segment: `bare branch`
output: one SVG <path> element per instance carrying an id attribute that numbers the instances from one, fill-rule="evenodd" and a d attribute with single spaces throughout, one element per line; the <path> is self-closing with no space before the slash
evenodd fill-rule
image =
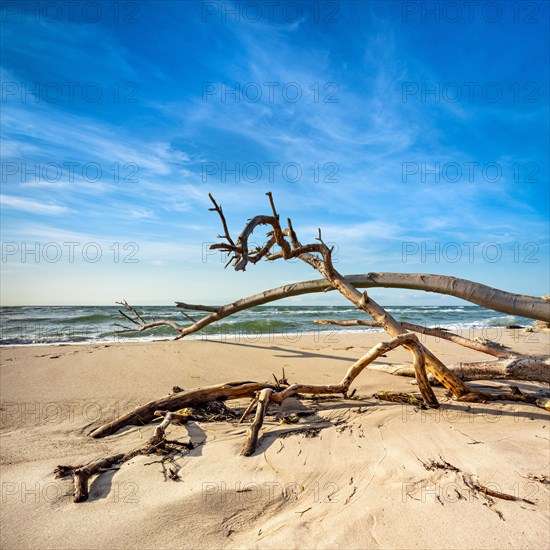
<path id="1" fill-rule="evenodd" d="M 220 306 L 210 306 L 194 304 L 190 304 L 182 302 L 175 302 L 177 307 L 183 309 L 201 311 L 214 312 L 218 312 L 223 308 Z"/>
<path id="2" fill-rule="evenodd" d="M 229 244 L 234 246 L 234 243 L 230 235 L 225 217 L 223 213 L 221 205 L 218 205 L 212 195 L 209 192 L 209 197 L 213 204 L 214 204 L 214 208 L 208 209 L 211 211 L 216 211 L 220 217 L 223 227 L 224 231 L 224 235 Z"/>
<path id="3" fill-rule="evenodd" d="M 181 311 L 182 315 L 184 315 L 187 319 L 193 323 L 194 323 L 198 322 L 192 317 L 184 311 Z"/>
<path id="4" fill-rule="evenodd" d="M 271 192 L 267 192 L 266 195 L 268 196 L 269 200 L 272 210 L 273 216 L 278 219 L 279 217 L 278 213 L 277 213 L 273 198 Z"/>
<path id="5" fill-rule="evenodd" d="M 404 322 L 400 322 L 401 326 L 407 330 L 444 339 L 474 350 L 491 355 L 498 358 L 507 358 L 516 357 L 520 355 L 502 345 L 488 340 L 482 342 L 472 340 L 450 332 L 443 328 L 430 328 L 415 324 Z M 314 323 L 325 325 L 352 326 L 357 326 L 380 327 L 381 325 L 375 321 L 361 320 L 339 320 L 323 319 L 321 320 L 314 320 Z"/>
<path id="6" fill-rule="evenodd" d="M 124 300 L 120 302 L 117 302 L 118 304 L 123 306 L 131 312 L 135 316 L 136 320 L 136 324 L 139 324 L 138 321 L 144 324 L 145 322 L 141 316 L 136 310 L 135 308 L 131 306 Z M 123 314 L 127 319 L 132 320 L 125 314 L 120 310 L 118 311 Z"/>
<path id="7" fill-rule="evenodd" d="M 141 315 L 137 312 L 135 308 L 131 306 L 124 300 L 116 303 L 124 306 L 133 316 L 132 317 L 121 310 L 118 310 L 122 316 L 134 324 L 137 328 L 133 329 L 119 324 L 114 324 L 123 328 L 124 330 L 119 332 L 141 332 L 159 326 L 168 326 L 181 333 L 186 328 L 170 320 L 162 320 L 150 322 L 146 322 Z"/>

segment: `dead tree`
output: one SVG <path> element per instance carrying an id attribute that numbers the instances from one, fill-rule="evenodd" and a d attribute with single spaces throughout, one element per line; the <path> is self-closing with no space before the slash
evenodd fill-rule
<path id="1" fill-rule="evenodd" d="M 289 218 L 283 229 L 271 193 L 267 193 L 272 215 L 259 215 L 250 219 L 236 240 L 232 238 L 222 209 L 210 194 L 213 210 L 219 215 L 223 230 L 222 241 L 210 247 L 231 254 L 227 264 L 243 272 L 249 264 L 253 265 L 263 259 L 270 260 L 298 258 L 322 274 L 325 280 L 288 285 L 219 308 L 215 307 L 177 303 L 181 308 L 209 312 L 207 316 L 187 327 L 168 321 L 146 322 L 134 308 L 125 302 L 121 302 L 127 312 L 119 312 L 135 326 L 127 330 L 143 331 L 156 326 L 170 326 L 180 333 L 180 338 L 230 314 L 272 300 L 313 291 L 336 289 L 359 309 L 370 315 L 376 325 L 382 328 L 391 336 L 390 340 L 378 344 L 351 365 L 340 383 L 331 385 L 289 384 L 284 377 L 274 385 L 249 381 L 229 383 L 186 391 L 178 391 L 164 398 L 150 402 L 94 430 L 91 436 L 102 437 L 115 432 L 125 426 L 151 422 L 157 410 L 173 412 L 184 407 L 204 405 L 214 400 L 228 400 L 251 396 L 252 400 L 241 421 L 256 407 L 255 417 L 248 430 L 242 451 L 247 456 L 254 453 L 267 408 L 270 403 L 280 404 L 288 397 L 299 394 L 319 395 L 326 394 L 340 394 L 346 397 L 355 378 L 376 359 L 401 345 L 411 353 L 414 373 L 425 406 L 436 408 L 439 404 L 427 376 L 428 370 L 457 400 L 475 402 L 506 400 L 524 402 L 550 410 L 550 399 L 524 394 L 517 388 L 497 393 L 475 391 L 445 365 L 413 334 L 418 328 L 397 321 L 364 291 L 360 292 L 357 287 L 382 286 L 394 286 L 432 290 L 468 298 L 472 302 L 484 305 L 497 304 L 494 308 L 540 319 L 549 319 L 547 302 L 532 297 L 515 295 L 463 280 L 431 275 L 415 275 L 405 286 L 401 274 L 369 274 L 365 276 L 344 276 L 334 268 L 331 249 L 324 243 L 320 229 L 315 243 L 301 245 Z M 75 481 L 79 475 L 85 479 L 112 462 L 111 458 L 75 468 L 63 467 L 62 472 L 74 473 Z M 250 251 L 247 241 L 258 226 L 270 226 L 265 245 Z M 500 358 L 515 356 L 507 351 L 487 344 L 482 344 L 483 351 Z M 390 401 L 403 400 L 397 396 L 387 396 Z M 114 462 L 124 461 L 124 456 L 116 455 Z M 276 244 L 280 250 L 274 253 L 272 249 Z M 284 288 L 291 290 L 284 295 Z"/>
<path id="2" fill-rule="evenodd" d="M 238 271 L 244 271 L 249 264 L 253 265 L 263 259 L 271 260 L 297 258 L 307 263 L 323 275 L 325 283 L 317 286 L 336 289 L 357 307 L 370 315 L 376 324 L 384 329 L 394 339 L 387 345 L 402 345 L 411 352 L 417 380 L 423 399 L 428 406 L 437 407 L 438 403 L 426 376 L 426 369 L 459 400 L 470 401 L 490 401 L 502 398 L 495 394 L 474 391 L 455 375 L 407 329 L 364 292 L 360 292 L 350 280 L 335 269 L 332 260 L 332 250 L 324 243 L 320 229 L 316 243 L 302 245 L 293 228 L 291 220 L 287 218 L 287 227 L 282 227 L 271 193 L 267 193 L 272 215 L 259 215 L 250 219 L 236 240 L 232 239 L 222 207 L 209 195 L 214 207 L 210 209 L 218 214 L 223 228 L 222 242 L 212 245 L 211 249 L 220 250 L 229 254 L 230 258 L 226 266 L 231 265 Z M 503 309 L 519 311 L 547 319 L 548 302 L 531 297 L 515 295 L 470 282 L 441 277 L 419 275 L 411 286 L 426 286 L 457 295 L 477 295 L 476 302 L 487 304 L 495 300 Z M 178 338 L 190 333 L 187 329 L 195 331 L 231 313 L 257 305 L 259 299 L 254 297 L 221 308 L 177 303 L 182 308 L 207 311 L 211 314 L 189 327 L 178 327 L 180 334 Z M 258 226 L 270 226 L 265 244 L 252 250 L 248 247 L 248 240 Z M 153 324 L 146 323 L 132 307 L 122 302 L 133 316 L 121 313 L 135 325 L 137 330 L 143 330 L 164 323 L 156 320 Z M 303 393 L 331 393 L 335 387 L 338 394 L 344 386 L 340 384 L 327 391 L 327 386 L 308 386 L 309 391 L 299 390 Z M 525 397 L 507 392 L 503 395 L 512 400 L 526 401 Z M 271 401 L 277 402 L 284 393 L 274 391 L 270 396 Z M 103 427 L 95 431 L 94 435 L 102 434 Z M 271 252 L 276 244 L 280 250 L 275 253 Z M 376 277 L 371 273 L 367 278 L 375 281 Z M 426 276 L 434 279 L 426 284 Z M 400 284 L 395 281 L 388 286 Z M 398 338 L 407 335 L 404 339 Z"/>

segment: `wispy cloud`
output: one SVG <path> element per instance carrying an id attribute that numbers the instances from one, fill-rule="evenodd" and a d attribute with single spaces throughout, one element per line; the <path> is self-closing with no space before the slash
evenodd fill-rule
<path id="1" fill-rule="evenodd" d="M 0 195 L 0 201 L 3 207 L 5 207 L 17 210 L 34 214 L 47 215 L 60 215 L 65 213 L 69 210 L 64 206 L 52 203 L 44 203 L 29 199 L 8 195 Z"/>

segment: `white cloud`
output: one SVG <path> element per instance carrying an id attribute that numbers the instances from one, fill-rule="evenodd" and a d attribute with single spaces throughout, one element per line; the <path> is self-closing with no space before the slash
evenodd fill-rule
<path id="1" fill-rule="evenodd" d="M 38 201 L 7 195 L 0 195 L 0 199 L 2 206 L 35 214 L 54 215 L 59 215 L 68 212 L 68 208 L 64 206 L 52 203 L 46 204 Z"/>

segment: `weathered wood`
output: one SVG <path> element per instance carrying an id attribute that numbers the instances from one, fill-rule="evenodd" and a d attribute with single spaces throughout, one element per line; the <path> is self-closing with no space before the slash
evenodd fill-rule
<path id="1" fill-rule="evenodd" d="M 171 394 L 161 399 L 152 401 L 101 426 L 90 433 L 92 437 L 97 438 L 112 434 L 128 425 L 142 425 L 152 421 L 156 410 L 176 411 L 182 408 L 194 405 L 198 406 L 216 400 L 223 400 L 229 398 L 251 397 L 258 391 L 267 387 L 275 388 L 271 385 L 254 382 L 236 382 L 210 386 Z"/>
<path id="2" fill-rule="evenodd" d="M 264 420 L 265 415 L 273 389 L 267 388 L 260 391 L 258 397 L 258 401 L 254 420 L 248 428 L 246 438 L 241 453 L 244 456 L 250 456 L 255 451 L 257 443 L 259 432 Z"/>
<path id="3" fill-rule="evenodd" d="M 550 361 L 548 357 L 538 356 L 524 356 L 521 357 L 497 361 L 467 362 L 457 363 L 451 366 L 451 370 L 459 377 L 464 380 L 503 379 L 515 380 L 536 381 L 550 384 Z"/>
<path id="4" fill-rule="evenodd" d="M 256 395 L 252 400 L 244 412 L 239 420 L 239 423 L 243 423 L 246 418 L 258 401 L 258 396 Z"/>
<path id="5" fill-rule="evenodd" d="M 109 469 L 123 460 L 125 456 L 124 454 L 118 454 L 101 459 L 86 466 L 81 467 L 74 470 L 74 487 L 73 502 L 78 503 L 88 500 L 89 495 L 89 490 L 88 485 L 90 477 L 102 470 Z"/>
<path id="6" fill-rule="evenodd" d="M 510 391 L 506 392 L 497 393 L 479 392 L 479 396 L 476 396 L 476 391 L 459 399 L 460 401 L 471 402 L 480 402 L 482 403 L 492 401 L 516 401 L 531 404 L 544 409 L 550 412 L 550 398 L 533 395 L 528 395 L 521 392 L 517 386 L 510 386 Z"/>
<path id="7" fill-rule="evenodd" d="M 172 421 L 173 417 L 172 412 L 166 410 L 163 421 L 157 426 L 152 437 L 149 442 L 150 447 L 158 447 L 162 446 L 165 440 L 165 433 L 167 428 Z M 159 411 L 155 411 L 155 413 Z"/>
<path id="8" fill-rule="evenodd" d="M 166 430 L 172 421 L 173 417 L 172 413 L 168 411 L 164 411 L 164 419 L 155 429 L 153 435 L 145 445 L 127 453 L 122 453 L 99 459 L 95 461 L 84 465 L 76 466 L 58 466 L 55 470 L 56 478 L 62 478 L 73 474 L 74 489 L 73 500 L 76 504 L 87 500 L 89 496 L 89 481 L 92 476 L 96 474 L 100 474 L 139 455 L 148 455 L 154 453 L 166 455 L 181 447 L 188 449 L 193 448 L 192 443 L 168 442 L 166 439 Z M 160 411 L 156 411 L 156 417 Z"/>
<path id="9" fill-rule="evenodd" d="M 550 383 L 550 358 L 543 356 L 522 356 L 522 357 L 492 361 L 464 362 L 449 365 L 449 370 L 456 376 L 464 381 L 487 380 L 497 379 L 506 380 L 517 380 Z M 380 371 L 399 376 L 414 377 L 415 373 L 413 366 L 400 365 L 372 364 L 369 369 Z"/>
<path id="10" fill-rule="evenodd" d="M 406 322 L 399 322 L 404 329 L 447 340 L 465 347 L 500 358 L 505 358 L 518 357 L 517 353 L 497 343 L 489 341 L 480 342 L 472 340 L 450 332 L 445 329 L 439 328 L 432 328 Z M 320 320 L 314 320 L 314 323 L 325 325 L 352 326 L 357 326 L 380 327 L 379 323 L 374 321 L 362 320 L 344 320 L 322 319 Z"/>

